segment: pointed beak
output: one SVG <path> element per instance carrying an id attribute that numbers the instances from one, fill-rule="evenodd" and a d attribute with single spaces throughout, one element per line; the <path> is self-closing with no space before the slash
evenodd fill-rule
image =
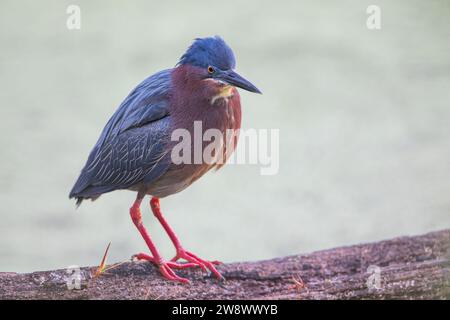
<path id="1" fill-rule="evenodd" d="M 257 87 L 234 71 L 232 70 L 228 70 L 230 71 L 225 71 L 216 77 L 230 85 L 238 87 L 251 92 L 256 93 L 262 94 L 262 93 Z"/>

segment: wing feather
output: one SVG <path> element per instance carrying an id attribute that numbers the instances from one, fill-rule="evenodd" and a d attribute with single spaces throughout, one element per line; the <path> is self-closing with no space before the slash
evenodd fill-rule
<path id="1" fill-rule="evenodd" d="M 166 149 L 170 139 L 169 129 L 170 121 L 168 102 L 170 96 L 171 84 L 170 70 L 164 70 L 146 79 L 131 92 L 110 119 L 102 132 L 69 196 L 77 198 L 79 202 L 86 198 L 95 198 L 103 193 L 119 189 L 125 189 L 143 181 L 150 183 L 166 171 L 170 163 L 169 155 Z"/>

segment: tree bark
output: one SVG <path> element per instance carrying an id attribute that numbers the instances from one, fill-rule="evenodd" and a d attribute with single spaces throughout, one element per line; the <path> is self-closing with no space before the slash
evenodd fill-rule
<path id="1" fill-rule="evenodd" d="M 179 274 L 190 279 L 192 284 L 188 285 L 170 282 L 163 279 L 152 264 L 144 262 L 126 262 L 110 269 L 98 276 L 92 276 L 98 267 L 85 267 L 71 274 L 66 269 L 25 274 L 11 273 L 0 273 L 0 299 L 300 299 L 450 299 L 450 229 L 419 236 L 397 238 L 374 243 L 356 245 L 315 252 L 310 254 L 290 256 L 263 261 L 224 264 L 218 267 L 227 280 L 222 283 L 196 269 L 175 271 Z M 69 289 L 67 284 L 77 287 L 77 275 L 81 279 L 80 288 Z"/>

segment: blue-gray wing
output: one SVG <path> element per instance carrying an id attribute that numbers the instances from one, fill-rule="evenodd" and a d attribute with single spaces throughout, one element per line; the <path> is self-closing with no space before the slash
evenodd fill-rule
<path id="1" fill-rule="evenodd" d="M 162 175 L 167 169 L 170 164 L 170 156 L 166 147 L 170 140 L 170 133 L 169 129 L 170 119 L 168 103 L 170 95 L 171 85 L 170 70 L 164 70 L 147 78 L 131 92 L 113 115 L 103 130 L 69 196 L 77 198 L 79 202 L 86 198 L 95 198 L 104 193 L 119 189 L 125 189 L 142 182 L 150 183 Z"/>

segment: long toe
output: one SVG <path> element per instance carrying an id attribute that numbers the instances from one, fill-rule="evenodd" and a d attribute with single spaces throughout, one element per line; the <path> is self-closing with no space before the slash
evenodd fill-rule
<path id="1" fill-rule="evenodd" d="M 139 253 L 134 255 L 133 254 L 133 258 L 139 260 L 145 260 L 150 262 L 156 265 L 159 269 L 161 273 L 164 278 L 172 281 L 176 281 L 184 283 L 191 283 L 188 279 L 177 276 L 172 269 L 183 269 L 195 267 L 199 267 L 198 263 L 193 263 L 189 262 L 185 263 L 180 263 L 172 261 L 158 261 L 153 257 L 145 253 Z"/>
<path id="2" fill-rule="evenodd" d="M 165 278 L 168 280 L 180 282 L 189 284 L 190 282 L 188 279 L 180 277 L 174 273 L 174 272 L 171 268 L 168 263 L 162 263 L 161 265 L 160 263 L 159 269 L 164 278 Z"/>
<path id="3" fill-rule="evenodd" d="M 143 260 L 145 260 L 156 264 L 157 263 L 154 257 L 151 256 L 145 253 L 139 253 L 134 255 L 133 254 L 132 259 Z"/>
<path id="4" fill-rule="evenodd" d="M 221 263 L 222 262 L 216 261 L 210 261 L 204 260 L 200 258 L 194 254 L 188 251 L 184 250 L 178 250 L 176 255 L 171 261 L 171 262 L 175 262 L 179 260 L 179 259 L 183 259 L 187 261 L 188 263 L 197 265 L 202 268 L 202 270 L 206 271 L 208 270 L 214 274 L 217 278 L 221 280 L 226 280 L 216 268 L 215 265 L 217 265 Z"/>

